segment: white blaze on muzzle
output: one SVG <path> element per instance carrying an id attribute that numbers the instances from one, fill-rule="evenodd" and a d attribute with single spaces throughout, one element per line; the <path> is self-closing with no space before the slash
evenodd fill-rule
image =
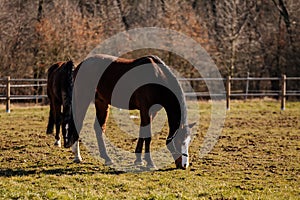
<path id="1" fill-rule="evenodd" d="M 181 148 L 182 160 L 182 167 L 183 167 L 187 168 L 189 165 L 189 155 L 188 150 L 191 139 L 191 136 L 188 136 L 185 140 Z"/>

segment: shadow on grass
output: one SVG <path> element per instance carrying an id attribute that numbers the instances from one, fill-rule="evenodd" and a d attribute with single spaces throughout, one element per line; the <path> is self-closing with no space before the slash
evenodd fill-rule
<path id="1" fill-rule="evenodd" d="M 96 166 L 91 163 L 86 163 L 78 165 L 79 164 L 73 164 L 73 163 L 68 166 L 64 167 L 56 164 L 44 166 L 37 165 L 28 167 L 25 169 L 0 169 L 0 177 L 13 177 L 20 176 L 41 175 L 41 174 L 48 175 L 58 175 L 56 176 L 65 175 L 91 175 L 101 173 L 99 174 L 104 174 L 117 175 L 127 173 L 124 171 L 120 171 L 116 170 L 113 168 L 100 166 Z M 161 172 L 168 172 L 177 170 L 179 169 L 173 168 L 164 168 L 166 169 L 162 169 L 154 170 L 154 171 Z M 143 172 L 147 172 L 144 169 Z M 153 172 L 153 171 L 149 171 L 149 172 Z"/>
<path id="2" fill-rule="evenodd" d="M 159 169 L 156 171 L 161 172 L 166 172 L 179 170 L 181 169 L 173 168 L 166 168 L 164 169 Z"/>
<path id="3" fill-rule="evenodd" d="M 79 166 L 75 166 L 75 164 L 70 164 L 70 166 L 62 167 L 64 166 L 57 165 L 37 166 L 39 165 L 28 167 L 25 169 L 0 169 L 0 177 L 14 177 L 19 176 L 40 175 L 42 174 L 47 175 L 59 175 L 57 176 L 64 175 L 91 175 L 99 173 L 106 174 L 111 174 L 116 175 L 121 174 L 126 172 L 118 171 L 117 171 L 111 168 L 106 167 L 94 166 L 87 164 L 80 164 Z"/>

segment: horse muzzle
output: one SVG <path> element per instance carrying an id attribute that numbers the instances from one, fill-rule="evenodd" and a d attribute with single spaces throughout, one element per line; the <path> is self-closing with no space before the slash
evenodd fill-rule
<path id="1" fill-rule="evenodd" d="M 181 169 L 184 170 L 188 168 L 189 164 L 188 159 L 186 159 L 183 163 L 184 158 L 181 156 L 175 160 L 175 164 L 177 169 Z"/>
<path id="2" fill-rule="evenodd" d="M 181 169 L 185 170 L 186 168 L 186 167 L 182 165 L 182 157 L 181 156 L 175 160 L 175 164 L 177 169 Z"/>

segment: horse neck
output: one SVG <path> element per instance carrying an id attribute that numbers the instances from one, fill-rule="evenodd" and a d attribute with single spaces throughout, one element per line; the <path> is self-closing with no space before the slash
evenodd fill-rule
<path id="1" fill-rule="evenodd" d="M 165 108 L 167 114 L 169 126 L 169 133 L 171 137 L 180 127 L 181 126 L 187 124 L 187 118 L 185 101 L 183 100 L 179 103 L 177 99 L 173 94 L 173 98 L 168 98 L 168 100 L 163 107 Z"/>

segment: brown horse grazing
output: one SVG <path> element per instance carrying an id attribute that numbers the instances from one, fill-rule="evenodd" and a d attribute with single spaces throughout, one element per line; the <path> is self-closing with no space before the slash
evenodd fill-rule
<path id="1" fill-rule="evenodd" d="M 64 141 L 64 147 L 69 147 L 78 139 L 76 130 L 71 110 L 73 83 L 73 73 L 74 65 L 72 61 L 65 62 L 59 62 L 51 66 L 48 70 L 47 89 L 47 93 L 50 103 L 50 111 L 46 134 L 52 134 L 55 124 L 56 132 L 55 138 L 56 140 L 55 145 L 61 147 L 61 142 L 59 133 L 60 131 L 60 126 L 62 126 L 62 133 Z M 79 162 L 81 161 L 80 151 L 74 153 L 76 154 L 74 161 Z M 79 144 L 75 143 L 74 147 Z M 61 107 L 63 107 L 62 113 L 61 111 Z M 74 152 L 77 148 L 73 148 Z M 70 134 L 70 136 L 67 135 Z"/>
<path id="2" fill-rule="evenodd" d="M 176 167 L 184 169 L 189 166 L 188 155 L 188 149 L 191 138 L 189 129 L 194 125 L 187 125 L 187 119 L 186 104 L 183 92 L 176 78 L 169 68 L 161 59 L 155 56 L 147 56 L 136 59 L 125 59 L 100 54 L 89 57 L 76 67 L 74 74 L 75 80 L 73 94 L 73 110 L 78 132 L 80 132 L 85 114 L 88 106 L 95 96 L 96 117 L 102 129 L 98 131 L 95 125 L 99 147 L 101 157 L 105 159 L 105 164 L 110 164 L 111 160 L 107 154 L 102 134 L 105 130 L 105 125 L 108 117 L 109 109 L 109 105 L 129 110 L 136 109 L 140 110 L 140 126 L 139 137 L 135 151 L 136 157 L 135 164 L 142 164 L 142 154 L 143 144 L 145 143 L 145 159 L 148 167 L 155 167 L 150 154 L 151 130 L 151 123 L 157 112 L 163 107 L 166 111 L 168 119 L 169 129 L 169 134 L 166 140 L 167 147 L 171 153 L 175 161 Z"/>

